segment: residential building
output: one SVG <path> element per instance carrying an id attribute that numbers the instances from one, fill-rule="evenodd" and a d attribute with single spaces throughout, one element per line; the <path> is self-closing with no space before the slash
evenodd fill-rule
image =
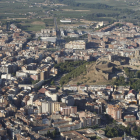
<path id="1" fill-rule="evenodd" d="M 124 121 L 127 122 L 135 122 L 136 120 L 136 116 L 132 115 L 128 115 L 124 116 Z"/>
<path id="2" fill-rule="evenodd" d="M 118 104 L 118 106 L 116 105 L 117 106 L 113 105 L 108 105 L 107 109 L 106 110 L 107 114 L 111 116 L 112 118 L 116 120 L 120 120 L 122 117 L 122 110 Z"/>
<path id="3" fill-rule="evenodd" d="M 70 42 L 65 44 L 65 48 L 68 49 L 86 49 L 86 44 L 84 40 L 78 40 L 76 41 L 70 41 Z"/>
<path id="4" fill-rule="evenodd" d="M 61 114 L 65 116 L 68 116 L 73 113 L 76 114 L 77 112 L 77 106 L 64 106 L 60 108 Z"/>

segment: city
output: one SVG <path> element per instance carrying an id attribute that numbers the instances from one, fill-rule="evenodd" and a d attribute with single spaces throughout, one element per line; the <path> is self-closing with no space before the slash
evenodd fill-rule
<path id="1" fill-rule="evenodd" d="M 14 21 L 10 22 L 5 22 L 0 21 L 0 140 L 140 140 L 140 52 L 140 27 L 132 22 L 120 21 L 109 22 L 101 21 L 92 21 L 88 22 L 84 19 L 72 18 L 65 18 L 58 20 L 55 16 L 53 19 L 53 26 L 47 26 L 35 32 L 28 31 Z M 34 5 L 41 7 L 42 3 Z M 81 25 L 79 21 L 85 22 Z M 48 4 L 46 0 L 44 4 Z"/>

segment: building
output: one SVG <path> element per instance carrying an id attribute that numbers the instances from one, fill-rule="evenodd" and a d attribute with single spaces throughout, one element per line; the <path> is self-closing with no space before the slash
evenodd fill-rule
<path id="1" fill-rule="evenodd" d="M 89 117 L 82 117 L 80 118 L 82 125 L 82 127 L 87 127 L 95 125 L 98 125 L 100 122 L 98 117 L 96 116 L 92 116 L 94 117 L 87 116 Z"/>
<path id="2" fill-rule="evenodd" d="M 28 73 L 20 71 L 17 71 L 16 73 L 16 77 L 28 77 Z"/>
<path id="3" fill-rule="evenodd" d="M 107 109 L 106 110 L 107 114 L 111 116 L 112 118 L 116 120 L 120 120 L 122 117 L 122 108 L 121 110 L 120 106 L 116 105 L 118 106 L 112 105 L 108 105 Z"/>
<path id="4" fill-rule="evenodd" d="M 112 96 L 114 100 L 123 100 L 124 99 L 124 95 L 116 91 L 112 93 Z"/>
<path id="5" fill-rule="evenodd" d="M 71 23 L 73 21 L 70 19 L 63 19 L 59 21 L 62 23 Z"/>
<path id="6" fill-rule="evenodd" d="M 71 124 L 57 127 L 59 132 L 69 131 L 79 129 L 81 128 L 81 122 L 77 121 L 76 121 Z"/>
<path id="7" fill-rule="evenodd" d="M 60 108 L 62 116 L 63 115 L 68 116 L 73 113 L 75 113 L 73 114 L 77 113 L 77 106 L 65 106 Z"/>
<path id="8" fill-rule="evenodd" d="M 126 96 L 125 97 L 126 102 L 129 103 L 133 103 L 137 104 L 137 101 L 135 95 L 135 91 L 134 90 L 130 90 Z"/>
<path id="9" fill-rule="evenodd" d="M 48 130 L 51 134 L 54 130 L 55 132 L 55 128 L 51 127 L 43 129 L 42 129 L 38 131 L 38 134 L 43 135 L 47 134 Z"/>
<path id="10" fill-rule="evenodd" d="M 16 72 L 18 68 L 19 67 L 15 64 L 9 64 L 5 65 L 1 65 L 0 70 L 0 72 L 9 74 L 10 72 L 11 74 Z"/>
<path id="11" fill-rule="evenodd" d="M 67 121 L 61 120 L 63 121 L 60 120 L 56 122 L 53 122 L 52 125 L 53 127 L 57 127 L 67 125 L 69 125 L 69 121 Z"/>
<path id="12" fill-rule="evenodd" d="M 85 110 L 93 112 L 96 112 L 98 114 L 102 113 L 102 104 L 95 103 L 93 102 L 94 103 L 87 102 L 85 105 Z"/>
<path id="13" fill-rule="evenodd" d="M 52 114 L 53 112 L 53 102 L 49 101 L 43 101 L 41 106 L 42 108 L 42 113 L 47 113 Z"/>
<path id="14" fill-rule="evenodd" d="M 140 119 L 140 112 L 137 112 L 137 115 L 139 121 Z"/>
<path id="15" fill-rule="evenodd" d="M 63 104 L 64 103 L 69 106 L 73 106 L 74 104 L 74 98 L 71 96 L 65 96 L 67 97 L 63 97 L 61 100 Z"/>
<path id="16" fill-rule="evenodd" d="M 127 122 L 135 122 L 136 120 L 136 116 L 132 115 L 128 115 L 124 116 L 124 121 Z"/>
<path id="17" fill-rule="evenodd" d="M 61 132 L 60 136 L 61 134 L 61 140 L 69 140 L 67 139 L 76 140 L 81 140 L 79 139 L 84 140 L 90 140 L 81 134 L 75 131 L 69 131 L 67 132 Z"/>
<path id="18" fill-rule="evenodd" d="M 42 107 L 41 113 L 46 113 L 53 114 L 51 113 L 56 112 L 60 111 L 61 107 L 66 106 L 66 104 L 60 102 L 46 101 L 42 101 L 41 104 L 41 109 Z"/>
<path id="19" fill-rule="evenodd" d="M 45 95 L 51 98 L 53 102 L 54 101 L 57 101 L 58 99 L 58 95 L 55 93 L 50 92 L 52 91 L 46 90 L 45 93 Z"/>
<path id="20" fill-rule="evenodd" d="M 135 58 L 139 58 L 140 56 L 140 50 L 135 50 Z"/>
<path id="21" fill-rule="evenodd" d="M 65 48 L 68 49 L 86 49 L 86 42 L 83 40 L 77 40 L 75 41 L 70 41 L 70 42 L 65 44 Z"/>
<path id="22" fill-rule="evenodd" d="M 105 138 L 101 140 L 136 140 L 138 139 L 134 138 L 128 136 L 124 138 L 120 137 L 110 138 L 112 139 L 109 138 Z"/>
<path id="23" fill-rule="evenodd" d="M 49 73 L 48 75 L 49 72 L 47 71 L 43 71 L 41 72 L 40 73 L 40 81 L 45 80 L 49 77 Z"/>
<path id="24" fill-rule="evenodd" d="M 103 22 L 99 22 L 96 26 L 95 28 L 99 28 L 103 26 L 104 26 L 104 22 L 102 21 Z"/>

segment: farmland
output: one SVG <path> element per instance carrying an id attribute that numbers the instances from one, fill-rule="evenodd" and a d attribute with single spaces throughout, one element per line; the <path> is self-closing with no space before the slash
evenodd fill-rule
<path id="1" fill-rule="evenodd" d="M 93 4 L 98 3 L 106 4 L 107 5 L 116 7 L 120 8 L 124 8 L 136 10 L 140 9 L 139 7 L 140 5 L 140 1 L 134 0 L 85 0 L 87 1 L 83 0 L 76 0 L 76 2 L 81 3 Z"/>
<path id="2" fill-rule="evenodd" d="M 140 1 L 134 0 L 85 0 L 70 0 L 72 1 L 66 0 L 51 0 L 53 1 L 45 0 L 16 0 L 12 1 L 10 0 L 4 1 L 6 0 L 0 0 L 0 21 L 4 22 L 7 21 L 19 22 L 22 26 L 25 26 L 26 31 L 38 31 L 42 28 L 55 26 L 54 25 L 54 20 L 53 22 L 54 17 L 57 17 L 58 24 L 61 26 L 62 23 L 59 22 L 60 19 L 66 18 L 70 18 L 83 19 L 91 21 L 106 21 L 110 22 L 117 21 L 125 21 L 132 22 L 138 25 L 140 25 L 140 18 L 139 11 Z M 36 21 L 40 21 L 44 24 L 31 24 L 34 22 L 38 22 Z"/>

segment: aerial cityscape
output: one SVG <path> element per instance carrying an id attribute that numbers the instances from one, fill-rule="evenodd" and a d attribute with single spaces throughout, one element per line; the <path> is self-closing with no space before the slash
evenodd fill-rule
<path id="1" fill-rule="evenodd" d="M 140 140 L 140 13 L 140 0 L 48 0 L 0 0 L 0 140 Z"/>

